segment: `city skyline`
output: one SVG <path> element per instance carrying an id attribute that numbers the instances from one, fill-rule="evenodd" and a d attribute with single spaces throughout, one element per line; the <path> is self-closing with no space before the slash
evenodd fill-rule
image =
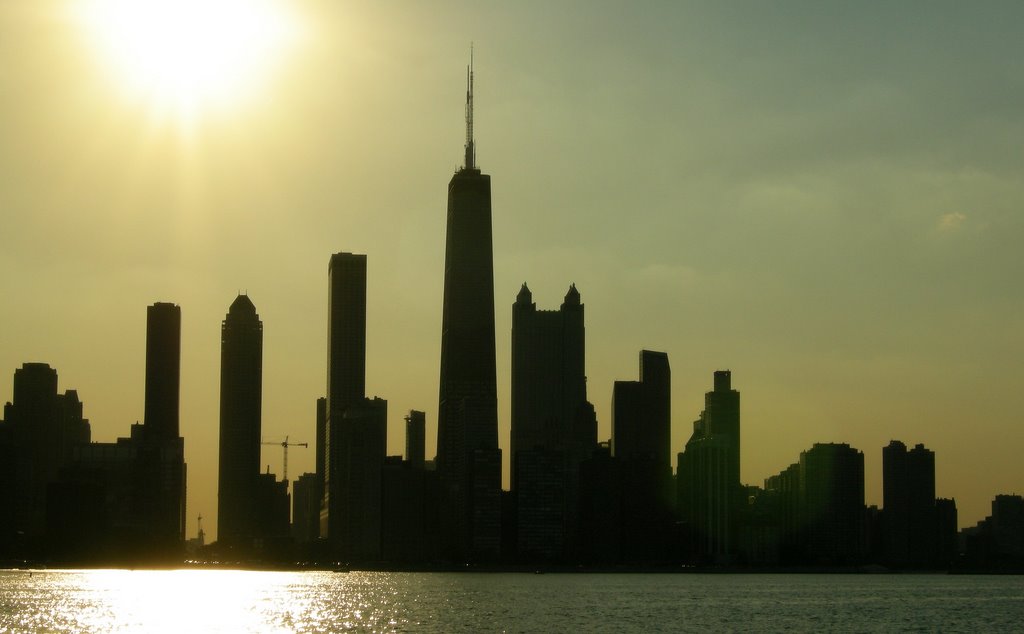
<path id="1" fill-rule="evenodd" d="M 6 316 L 0 322 L 0 371 L 12 372 L 26 362 L 47 362 L 60 373 L 60 390 L 77 389 L 96 441 L 110 442 L 143 415 L 143 307 L 162 300 L 182 308 L 181 427 L 189 470 L 188 535 L 199 512 L 215 536 L 219 332 L 225 304 L 241 290 L 251 295 L 265 324 L 263 439 L 314 441 L 313 404 L 324 391 L 326 326 L 323 261 L 341 249 L 369 255 L 366 392 L 389 398 L 388 454 L 403 453 L 402 416 L 411 409 L 426 411 L 426 456 L 435 454 L 444 244 L 444 183 L 460 161 L 462 72 L 469 36 L 477 40 L 478 121 L 482 168 L 494 176 L 494 259 L 499 437 L 508 488 L 510 308 L 523 281 L 548 304 L 573 281 L 588 300 L 588 395 L 597 410 L 599 440 L 610 437 L 612 381 L 634 379 L 636 350 L 665 350 L 673 362 L 671 456 L 684 447 L 712 370 L 732 369 L 744 394 L 741 482 L 759 484 L 814 443 L 845 442 L 865 453 L 866 503 L 881 504 L 882 448 L 892 439 L 924 444 L 936 454 L 936 495 L 957 499 L 961 527 L 985 517 L 992 495 L 1019 491 L 1023 482 L 1020 378 L 1022 297 L 1012 253 L 1021 236 L 1021 81 L 1012 64 L 1022 46 L 1009 36 L 1021 9 L 1003 6 L 988 13 L 946 4 L 942 10 L 748 7 L 737 12 L 707 7 L 652 8 L 650 17 L 574 6 L 549 8 L 520 9 L 448 5 L 435 17 L 425 9 L 309 6 L 308 47 L 292 54 L 296 77 L 277 78 L 279 91 L 234 115 L 211 113 L 186 130 L 118 95 L 74 37 L 73 28 L 44 9 L 2 8 L 0 49 L 11 70 L 1 75 L 0 164 L 8 180 L 0 195 L 9 225 L 0 238 Z M 313 471 L 313 451 L 291 454 L 290 474 Z M 260 463 L 280 474 L 280 451 L 270 448 Z M 618 35 L 602 48 L 587 42 L 593 32 Z M 533 52 L 515 39 L 527 31 L 538 41 Z M 11 400 L 11 381 L 0 381 L 0 401 Z"/>

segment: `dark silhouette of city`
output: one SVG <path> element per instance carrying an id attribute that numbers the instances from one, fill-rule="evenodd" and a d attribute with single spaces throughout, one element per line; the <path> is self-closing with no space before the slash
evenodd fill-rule
<path id="1" fill-rule="evenodd" d="M 730 370 L 715 370 L 691 436 L 677 455 L 674 473 L 671 458 L 671 366 L 665 351 L 640 350 L 638 379 L 613 384 L 611 438 L 602 441 L 587 386 L 584 307 L 580 291 L 571 283 L 558 310 L 539 310 L 525 282 L 512 302 L 510 491 L 502 491 L 502 453 L 499 447 L 490 176 L 477 166 L 473 132 L 473 63 L 467 68 L 465 161 L 449 181 L 442 312 L 436 459 L 425 457 L 426 414 L 413 409 L 405 417 L 405 456 L 387 456 L 387 400 L 365 395 L 368 255 L 340 252 L 329 256 L 326 394 L 310 410 L 316 470 L 290 481 L 259 469 L 260 445 L 307 445 L 262 439 L 263 323 L 247 294 L 235 297 L 222 324 L 221 351 L 218 542 L 185 539 L 186 468 L 179 419 L 181 308 L 168 302 L 147 307 L 144 418 L 114 443 L 93 442 L 78 392 L 59 392 L 57 370 L 42 362 L 15 368 L 13 396 L 0 422 L 0 561 L 62 565 L 178 566 L 185 560 L 254 566 L 297 565 L 417 569 L 625 569 L 850 570 L 872 565 L 895 569 L 1024 571 L 1024 497 L 997 494 L 989 518 L 958 534 L 956 502 L 936 497 L 934 452 L 894 440 L 883 450 L 883 509 L 865 506 L 863 452 L 844 443 L 816 443 L 760 486 L 740 482 L 741 400 Z"/>

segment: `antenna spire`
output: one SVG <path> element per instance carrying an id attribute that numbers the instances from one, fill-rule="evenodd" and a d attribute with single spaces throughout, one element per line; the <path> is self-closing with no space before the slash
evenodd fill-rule
<path id="1" fill-rule="evenodd" d="M 470 62 L 467 68 L 467 86 L 466 109 L 466 134 L 465 157 L 465 169 L 470 170 L 475 169 L 475 149 L 473 135 L 473 83 L 474 79 L 473 68 L 473 45 L 471 42 Z"/>

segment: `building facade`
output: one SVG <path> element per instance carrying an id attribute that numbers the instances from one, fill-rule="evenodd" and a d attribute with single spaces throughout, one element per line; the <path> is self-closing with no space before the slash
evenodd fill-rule
<path id="1" fill-rule="evenodd" d="M 586 399 L 584 308 L 575 285 L 571 285 L 559 310 L 538 311 L 525 282 L 512 308 L 511 486 L 517 514 L 517 552 L 520 559 L 556 560 L 566 557 L 575 551 L 580 464 L 597 448 L 596 420 L 592 415 L 593 408 Z"/>
<path id="2" fill-rule="evenodd" d="M 0 540 L 0 553 L 31 555 L 43 549 L 48 515 L 52 510 L 48 506 L 48 490 L 74 450 L 89 443 L 91 438 L 90 424 L 83 416 L 83 407 L 75 389 L 59 394 L 57 370 L 44 363 L 26 363 L 14 372 L 13 399 L 4 406 L 4 419 L 0 423 Z"/>
<path id="3" fill-rule="evenodd" d="M 348 468 L 346 457 L 349 453 L 345 446 L 344 417 L 347 409 L 360 403 L 365 396 L 366 312 L 366 282 L 367 260 L 365 255 L 342 252 L 331 256 L 328 268 L 328 334 L 327 395 L 324 405 L 323 452 L 324 488 L 320 535 L 329 541 L 332 552 L 339 555 L 347 554 L 348 545 L 344 535 L 343 518 L 347 511 L 345 498 L 348 487 Z"/>
<path id="4" fill-rule="evenodd" d="M 405 418 L 406 428 L 406 443 L 405 460 L 409 462 L 412 468 L 417 469 L 423 469 L 425 464 L 425 436 L 426 416 L 424 412 L 416 410 L 410 410 L 408 414 Z"/>
<path id="5" fill-rule="evenodd" d="M 731 372 L 727 370 L 714 372 L 713 390 L 705 394 L 705 404 L 698 420 L 694 422 L 693 432 L 683 452 L 678 455 L 677 482 L 677 509 L 682 520 L 687 524 L 692 541 L 691 549 L 700 561 L 728 562 L 737 553 L 737 530 L 745 496 L 740 482 L 739 467 L 740 445 L 740 394 L 731 387 Z"/>
<path id="6" fill-rule="evenodd" d="M 320 535 L 327 538 L 330 554 L 349 561 L 374 561 L 380 559 L 381 509 L 381 476 L 386 450 L 386 428 L 387 402 L 379 398 L 367 399 L 365 394 L 366 336 L 366 255 L 339 253 L 332 256 L 329 264 L 328 323 L 328 379 L 323 436 L 323 456 L 324 488 Z"/>
<path id="7" fill-rule="evenodd" d="M 260 534 L 257 479 L 260 474 L 262 384 L 262 355 L 263 327 L 254 305 L 248 297 L 240 294 L 232 303 L 222 324 L 221 341 L 220 428 L 218 494 L 218 542 L 223 546 L 249 548 Z"/>
<path id="8" fill-rule="evenodd" d="M 895 440 L 883 449 L 883 498 L 882 535 L 884 560 L 891 566 L 922 568 L 944 566 L 949 564 L 948 547 L 942 546 L 949 541 L 941 519 L 944 514 L 937 505 L 935 486 L 935 455 L 921 443 L 909 450 L 904 443 Z"/>
<path id="9" fill-rule="evenodd" d="M 615 381 L 613 389 L 611 454 L 617 465 L 621 489 L 629 494 L 620 496 L 621 550 L 623 560 L 636 563 L 651 562 L 663 556 L 672 540 L 669 534 L 673 524 L 672 511 L 674 504 L 671 486 L 671 468 L 669 455 L 671 415 L 671 373 L 667 353 L 643 350 L 639 354 L 640 381 Z"/>
<path id="10" fill-rule="evenodd" d="M 500 551 L 501 452 L 498 446 L 491 200 L 490 178 L 476 166 L 473 136 L 473 78 L 469 68 L 466 111 L 467 134 L 464 166 L 453 175 L 448 186 L 448 196 L 439 390 L 437 460 L 445 519 L 443 551 L 446 557 L 458 561 L 497 559 Z"/>
<path id="11" fill-rule="evenodd" d="M 180 436 L 179 415 L 180 381 L 181 307 L 171 303 L 155 303 L 147 308 L 146 366 L 145 387 L 145 415 L 142 441 L 139 450 L 139 477 L 148 492 L 137 500 L 149 542 L 148 550 L 155 558 L 176 558 L 183 552 L 186 516 L 186 466 L 184 462 L 184 439 Z"/>

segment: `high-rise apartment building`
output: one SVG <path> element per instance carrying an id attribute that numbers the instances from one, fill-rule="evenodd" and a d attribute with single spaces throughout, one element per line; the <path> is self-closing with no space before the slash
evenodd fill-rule
<path id="1" fill-rule="evenodd" d="M 343 420 L 346 409 L 359 403 L 365 396 L 366 312 L 366 282 L 367 260 L 365 255 L 342 252 L 331 256 L 328 268 L 328 334 L 327 390 L 323 436 L 323 471 L 324 485 L 320 532 L 321 537 L 328 539 L 334 551 L 341 554 L 347 546 L 342 539 L 342 517 L 346 511 L 347 467 L 345 460 L 347 453 L 343 445 Z"/>
<path id="2" fill-rule="evenodd" d="M 367 258 L 367 255 L 342 252 L 331 256 L 328 269 L 329 282 L 328 295 L 328 327 L 327 408 L 328 420 L 365 397 Z"/>
<path id="3" fill-rule="evenodd" d="M 799 463 L 800 508 L 799 513 L 804 556 L 807 562 L 839 564 L 860 563 L 866 552 L 866 539 L 864 493 L 864 454 L 846 443 L 816 443 L 808 450 L 801 453 Z"/>
<path id="4" fill-rule="evenodd" d="M 184 441 L 180 435 L 179 418 L 181 311 L 179 306 L 169 303 L 155 303 L 147 308 L 146 366 L 145 387 L 145 416 L 143 428 L 142 445 L 139 450 L 140 484 L 146 491 L 137 497 L 143 525 L 151 546 L 150 553 L 158 557 L 174 557 L 179 555 L 184 544 L 186 489 L 186 466 L 184 462 Z"/>
<path id="5" fill-rule="evenodd" d="M 671 406 L 671 373 L 667 353 L 642 350 L 640 356 L 640 381 L 615 381 L 613 394 L 612 453 L 614 457 L 625 460 L 642 459 L 652 461 L 659 473 L 667 475 L 671 472 L 670 453 Z"/>
<path id="6" fill-rule="evenodd" d="M 935 454 L 920 443 L 909 451 L 904 443 L 895 440 L 883 449 L 883 534 L 884 552 L 887 563 L 897 566 L 927 567 L 939 563 L 940 533 L 935 493 Z"/>
<path id="7" fill-rule="evenodd" d="M 692 540 L 692 552 L 702 561 L 726 562 L 736 553 L 736 536 L 738 517 L 743 498 L 739 472 L 740 434 L 740 394 L 731 387 L 731 371 L 714 372 L 713 390 L 705 394 L 705 405 L 683 452 L 678 455 L 677 484 L 677 508 L 682 519 L 687 523 Z"/>
<path id="8" fill-rule="evenodd" d="M 218 497 L 218 541 L 225 546 L 249 547 L 261 531 L 257 523 L 259 515 L 256 507 L 258 496 L 257 479 L 260 473 L 262 382 L 262 350 L 263 328 L 255 307 L 248 297 L 240 294 L 233 302 L 222 325 L 221 352 L 220 428 Z"/>
<path id="9" fill-rule="evenodd" d="M 500 551 L 501 452 L 498 448 L 493 266 L 490 178 L 476 166 L 473 133 L 473 64 L 468 68 L 465 163 L 453 176 L 448 187 L 447 230 L 445 260 L 438 422 L 437 460 L 447 524 L 441 531 L 447 541 L 443 546 L 446 555 L 454 560 L 495 559 Z"/>
<path id="10" fill-rule="evenodd" d="M 180 436 L 179 423 L 181 310 L 179 306 L 169 303 L 158 303 L 147 307 L 146 369 L 145 380 L 145 407 L 144 418 L 147 436 L 152 440 L 172 440 Z"/>
<path id="11" fill-rule="evenodd" d="M 329 264 L 328 321 L 328 379 L 323 440 L 324 501 L 321 513 L 320 535 L 327 538 L 333 555 L 356 561 L 372 561 L 380 558 L 381 492 L 381 471 L 386 452 L 386 423 L 387 401 L 377 398 L 365 398 L 366 332 L 366 255 L 339 253 L 332 256 Z"/>
<path id="12" fill-rule="evenodd" d="M 668 533 L 672 524 L 671 466 L 669 461 L 671 396 L 671 373 L 667 353 L 644 350 L 640 353 L 640 381 L 615 381 L 613 389 L 611 454 L 617 464 L 621 490 L 629 493 L 620 497 L 621 551 L 623 559 L 629 561 L 654 561 L 662 557 L 669 544 Z"/>
<path id="13" fill-rule="evenodd" d="M 8 549 L 19 543 L 27 549 L 21 555 L 32 554 L 43 538 L 48 514 L 52 515 L 48 506 L 48 489 L 57 478 L 60 470 L 65 466 L 73 449 L 90 444 L 90 424 L 83 416 L 83 407 L 75 389 L 59 394 L 57 370 L 44 363 L 26 363 L 14 372 L 13 401 L 4 406 L 4 419 L 0 421 L 0 516 L 0 553 L 11 557 L 16 553 Z"/>

